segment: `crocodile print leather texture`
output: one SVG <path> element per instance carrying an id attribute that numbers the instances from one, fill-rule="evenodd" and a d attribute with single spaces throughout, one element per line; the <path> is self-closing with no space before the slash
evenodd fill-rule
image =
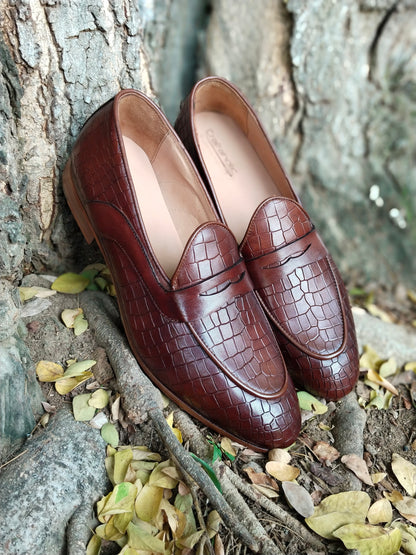
<path id="1" fill-rule="evenodd" d="M 221 108 L 224 114 L 235 118 L 236 106 L 240 107 L 243 114 L 250 114 L 258 127 L 275 163 L 279 165 L 281 175 L 285 177 L 285 196 L 279 192 L 274 196 L 265 199 L 254 212 L 240 246 L 240 250 L 260 301 L 272 325 L 287 366 L 296 386 L 319 396 L 334 400 L 341 398 L 355 387 L 359 371 L 358 352 L 354 324 L 347 292 L 335 264 L 293 189 L 255 113 L 240 92 L 226 80 L 218 77 L 209 77 L 198 82 L 182 104 L 175 128 L 199 170 L 215 202 L 219 204 L 215 191 L 215 184 L 211 182 L 208 164 L 204 159 L 195 128 L 195 106 L 200 105 L 198 97 L 203 87 L 204 103 L 206 111 L 211 86 L 215 87 L 217 97 L 219 88 L 232 100 L 232 114 Z M 222 206 L 218 205 L 218 212 L 223 215 Z"/>
<path id="2" fill-rule="evenodd" d="M 210 428 L 256 450 L 264 452 L 272 448 L 288 446 L 295 441 L 300 429 L 300 412 L 296 392 L 269 321 L 264 312 L 234 237 L 217 215 L 209 196 L 189 156 L 173 129 L 157 106 L 138 91 L 124 90 L 101 108 L 87 121 L 72 151 L 64 178 L 64 188 L 70 207 L 81 228 L 83 217 L 99 245 L 114 280 L 120 312 L 130 346 L 142 369 L 162 391 L 179 405 Z M 176 155 L 181 157 L 180 163 L 196 181 L 199 193 L 214 214 L 213 221 L 200 222 L 187 240 L 175 271 L 168 278 L 151 246 L 129 169 L 127 155 L 123 147 L 119 107 L 127 96 L 148 121 L 152 121 L 164 138 L 168 135 L 177 146 Z"/>

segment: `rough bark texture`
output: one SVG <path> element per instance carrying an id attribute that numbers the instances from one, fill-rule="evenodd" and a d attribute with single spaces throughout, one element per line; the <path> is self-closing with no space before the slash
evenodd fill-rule
<path id="1" fill-rule="evenodd" d="M 411 1 L 376 0 L 335 2 L 331 0 L 279 0 L 252 0 L 242 3 L 214 0 L 213 14 L 208 29 L 206 60 L 202 72 L 219 74 L 231 79 L 243 90 L 256 107 L 300 193 L 304 204 L 311 213 L 346 278 L 357 283 L 372 281 L 392 286 L 398 281 L 412 284 L 416 268 L 414 253 L 416 242 L 416 169 L 414 165 L 416 112 L 416 66 L 414 53 L 416 4 Z"/>

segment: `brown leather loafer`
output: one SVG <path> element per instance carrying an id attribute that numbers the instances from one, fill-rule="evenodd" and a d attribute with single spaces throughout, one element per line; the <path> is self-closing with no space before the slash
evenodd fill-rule
<path id="1" fill-rule="evenodd" d="M 233 235 L 219 219 L 195 167 L 173 129 L 156 105 L 140 92 L 125 89 L 92 116 L 85 125 L 74 147 L 63 176 L 64 191 L 71 209 L 87 241 L 97 240 L 114 280 L 120 311 L 129 343 L 140 365 L 157 386 L 178 404 L 209 427 L 257 450 L 264 451 L 277 446 L 287 446 L 295 440 L 300 430 L 300 413 L 295 390 L 288 374 L 271 327 L 253 290 L 253 286 Z"/>
<path id="2" fill-rule="evenodd" d="M 333 261 L 306 212 L 302 207 L 254 111 L 238 90 L 226 80 L 218 77 L 209 77 L 197 83 L 182 105 L 175 127 L 203 177 L 223 221 L 235 235 L 256 290 L 265 310 L 271 321 L 289 371 L 298 386 L 329 399 L 338 399 L 350 391 L 356 383 L 359 371 L 357 347 L 353 320 L 346 290 Z"/>

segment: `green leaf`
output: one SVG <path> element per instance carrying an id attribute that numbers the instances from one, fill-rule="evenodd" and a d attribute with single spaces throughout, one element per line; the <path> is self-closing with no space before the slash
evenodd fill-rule
<path id="1" fill-rule="evenodd" d="M 101 435 L 104 440 L 114 448 L 118 446 L 119 441 L 119 437 L 118 432 L 113 423 L 105 423 L 101 429 Z"/>
<path id="2" fill-rule="evenodd" d="M 319 401 L 313 396 L 309 393 L 305 391 L 298 391 L 297 394 L 300 408 L 303 410 L 312 411 L 315 415 L 319 415 L 327 413 L 328 407 Z"/>
<path id="3" fill-rule="evenodd" d="M 75 317 L 74 322 L 74 330 L 75 336 L 78 336 L 85 332 L 88 328 L 88 322 L 85 318 L 83 313 L 80 313 L 79 315 Z"/>
<path id="4" fill-rule="evenodd" d="M 89 283 L 89 279 L 81 275 L 69 272 L 70 273 L 65 273 L 60 276 L 52 283 L 51 288 L 56 291 L 63 293 L 72 294 L 76 294 L 81 292 L 85 290 Z"/>
<path id="5" fill-rule="evenodd" d="M 82 394 L 74 397 L 72 402 L 74 418 L 78 421 L 87 421 L 91 420 L 94 416 L 96 409 L 88 404 L 92 394 Z"/>
<path id="6" fill-rule="evenodd" d="M 213 468 L 207 463 L 203 460 L 198 457 L 193 453 L 190 453 L 191 457 L 198 462 L 199 462 L 205 471 L 211 479 L 219 491 L 222 494 L 222 490 L 221 485 L 217 477 Z"/>
<path id="7" fill-rule="evenodd" d="M 89 370 L 89 369 L 97 363 L 93 360 L 86 360 L 82 361 L 76 362 L 70 365 L 65 372 L 63 376 L 65 378 L 74 377 L 83 375 L 85 371 Z"/>
<path id="8" fill-rule="evenodd" d="M 146 522 L 152 521 L 158 513 L 160 504 L 163 497 L 164 488 L 145 484 L 137 496 L 135 503 L 135 510 L 138 518 Z"/>
<path id="9" fill-rule="evenodd" d="M 401 543 L 401 531 L 398 529 L 393 529 L 387 530 L 382 527 L 356 523 L 343 526 L 334 531 L 333 535 L 341 540 L 347 549 L 357 549 L 361 555 L 392 555 L 400 549 Z"/>

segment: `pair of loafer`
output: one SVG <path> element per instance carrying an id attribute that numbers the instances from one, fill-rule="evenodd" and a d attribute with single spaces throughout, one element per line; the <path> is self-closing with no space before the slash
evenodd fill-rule
<path id="1" fill-rule="evenodd" d="M 358 376 L 358 358 L 354 327 L 346 291 L 333 261 L 294 192 L 252 108 L 233 85 L 217 76 L 199 81 L 183 104 L 174 130 L 158 107 L 140 91 L 124 90 L 97 111 L 86 123 L 76 142 L 62 177 L 66 199 L 88 243 L 96 239 L 113 277 L 125 332 L 138 362 L 155 384 L 181 407 L 214 430 L 256 450 L 263 452 L 275 447 L 286 447 L 295 441 L 300 429 L 300 412 L 294 385 L 328 399 L 339 399 L 353 388 Z"/>

